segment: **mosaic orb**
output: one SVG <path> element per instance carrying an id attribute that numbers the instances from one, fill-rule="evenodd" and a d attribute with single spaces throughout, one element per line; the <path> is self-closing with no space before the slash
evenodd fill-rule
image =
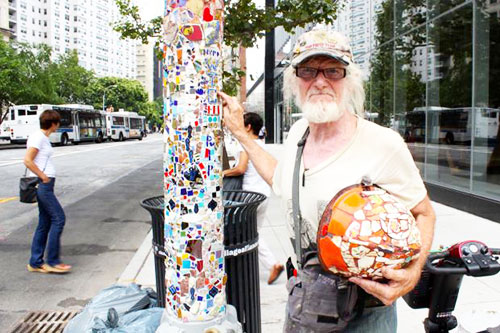
<path id="1" fill-rule="evenodd" d="M 347 277 L 355 276 L 372 279 L 382 279 L 381 267 L 388 266 L 398 269 L 408 266 L 410 262 L 418 257 L 421 246 L 420 233 L 415 220 L 410 211 L 393 196 L 376 185 L 363 185 L 359 184 L 348 187 L 340 191 L 330 202 L 324 212 L 320 221 L 317 238 L 319 260 L 325 270 Z"/>

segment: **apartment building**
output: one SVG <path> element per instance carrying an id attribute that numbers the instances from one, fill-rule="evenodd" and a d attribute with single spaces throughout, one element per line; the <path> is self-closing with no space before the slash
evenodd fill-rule
<path id="1" fill-rule="evenodd" d="M 136 65 L 137 63 L 136 76 L 137 80 L 142 84 L 148 94 L 148 98 L 151 102 L 154 98 L 154 65 L 155 60 L 154 47 L 154 43 L 150 42 L 149 44 L 143 44 L 139 41 L 137 44 Z"/>
<path id="2" fill-rule="evenodd" d="M 113 0 L 9 0 L 12 10 L 10 14 L 10 28 L 14 33 L 13 37 L 20 42 L 34 44 L 44 43 L 52 47 L 54 58 L 74 48 L 78 52 L 80 64 L 84 68 L 95 71 L 97 76 L 113 76 L 136 79 L 136 48 L 135 41 L 120 40 L 118 33 L 113 31 L 111 24 L 119 19 L 119 11 Z"/>
<path id="3" fill-rule="evenodd" d="M 0 38 L 4 40 L 4 41 L 8 41 L 10 36 L 9 19 L 10 5 L 9 0 L 0 0 Z"/>
<path id="4" fill-rule="evenodd" d="M 383 0 L 353 0 L 351 1 L 344 1 L 342 9 L 339 12 L 336 20 L 331 27 L 332 30 L 338 31 L 347 36 L 350 40 L 355 62 L 361 67 L 366 77 L 368 77 L 370 68 L 369 56 L 371 50 L 376 47 L 375 32 L 376 34 L 376 15 L 381 11 Z"/>

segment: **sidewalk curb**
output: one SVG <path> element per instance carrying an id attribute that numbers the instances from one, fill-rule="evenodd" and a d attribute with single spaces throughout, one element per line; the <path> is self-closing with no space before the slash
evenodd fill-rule
<path id="1" fill-rule="evenodd" d="M 121 284 L 125 284 L 134 283 L 138 275 L 141 271 L 146 261 L 146 260 L 152 249 L 152 230 L 150 230 L 139 248 L 136 252 L 131 260 L 121 275 L 117 282 L 117 283 Z"/>

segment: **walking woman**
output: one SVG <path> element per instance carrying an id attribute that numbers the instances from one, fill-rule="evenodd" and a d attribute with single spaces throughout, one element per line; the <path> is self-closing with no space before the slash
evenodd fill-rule
<path id="1" fill-rule="evenodd" d="M 54 193 L 56 171 L 51 159 L 53 151 L 49 138 L 50 134 L 56 131 L 60 124 L 60 116 L 56 111 L 50 110 L 45 110 L 40 117 L 40 127 L 41 129 L 30 135 L 27 142 L 27 149 L 24 161 L 25 166 L 30 170 L 30 176 L 39 178 L 39 183 L 37 193 L 37 197 L 39 212 L 39 221 L 33 237 L 31 252 L 31 257 L 27 267 L 29 272 L 52 273 L 66 273 L 71 270 L 71 266 L 62 263 L 60 259 L 60 240 L 65 222 L 65 214 Z M 43 258 L 46 249 L 46 264 Z"/>

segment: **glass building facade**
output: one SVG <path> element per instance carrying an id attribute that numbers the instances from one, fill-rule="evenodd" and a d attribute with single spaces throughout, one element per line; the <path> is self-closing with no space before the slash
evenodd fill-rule
<path id="1" fill-rule="evenodd" d="M 371 20 L 373 45 L 368 53 L 359 54 L 355 61 L 361 57 L 369 62 L 365 85 L 366 99 L 365 104 L 366 118 L 399 132 L 406 142 L 429 190 L 432 199 L 500 222 L 500 135 L 500 0 L 371 0 L 373 10 L 367 20 Z M 283 67 L 277 66 L 275 71 L 274 96 L 275 143 L 282 143 L 294 122 L 301 117 L 300 111 L 289 101 L 284 101 L 281 93 L 283 82 Z M 276 45 L 279 51 L 283 45 Z"/>
<path id="2" fill-rule="evenodd" d="M 405 139 L 426 183 L 500 204 L 500 0 L 461 1 L 457 0 L 387 0 L 374 18 L 376 25 L 376 46 L 369 54 L 371 68 L 369 78 L 366 84 L 366 110 L 376 116 L 374 121 L 398 131 Z"/>

